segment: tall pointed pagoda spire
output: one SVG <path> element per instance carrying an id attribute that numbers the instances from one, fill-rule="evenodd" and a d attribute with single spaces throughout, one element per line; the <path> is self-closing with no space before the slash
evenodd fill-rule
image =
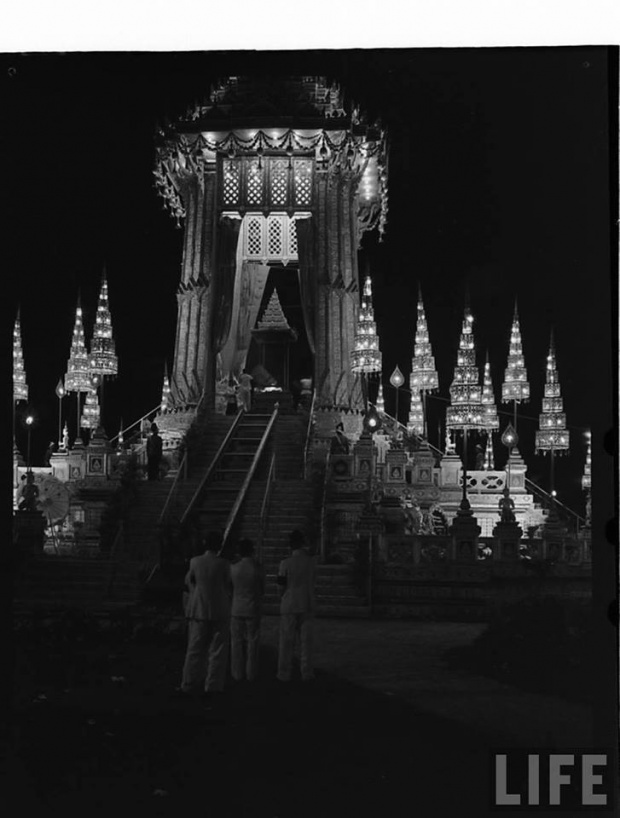
<path id="1" fill-rule="evenodd" d="M 20 312 L 18 310 L 14 326 L 13 335 L 13 398 L 14 402 L 28 399 L 28 387 L 26 381 L 22 346 L 20 316 Z"/>
<path id="2" fill-rule="evenodd" d="M 542 412 L 539 417 L 539 429 L 536 433 L 535 440 L 535 447 L 538 452 L 566 452 L 569 447 L 569 433 L 566 428 L 566 416 L 563 410 L 563 403 L 557 370 L 554 340 L 552 330 L 546 368 L 546 383 L 544 389 L 544 395 L 542 403 Z"/>
<path id="3" fill-rule="evenodd" d="M 81 417 L 80 427 L 95 430 L 100 425 L 100 409 L 96 389 L 92 388 L 87 394 Z"/>
<path id="4" fill-rule="evenodd" d="M 88 392 L 92 388 L 89 356 L 86 348 L 80 299 L 78 294 L 74 326 L 70 354 L 67 365 L 67 372 L 65 376 L 65 389 L 69 392 Z"/>
<path id="5" fill-rule="evenodd" d="M 499 429 L 499 421 L 492 382 L 488 350 L 486 354 L 483 379 L 482 402 L 484 409 L 484 425 L 487 436 L 487 440 L 485 454 L 485 469 L 490 470 L 494 469 L 493 454 L 493 444 L 492 433 Z"/>
<path id="6" fill-rule="evenodd" d="M 166 412 L 171 406 L 171 391 L 169 379 L 167 361 L 164 364 L 164 374 L 162 392 L 160 407 L 161 412 Z"/>
<path id="7" fill-rule="evenodd" d="M 271 330 L 290 330 L 290 327 L 282 309 L 276 289 L 274 288 L 269 301 L 266 307 L 261 320 L 258 323 L 258 328 L 262 330 L 266 329 Z"/>
<path id="8" fill-rule="evenodd" d="M 385 404 L 383 392 L 383 388 L 382 384 L 379 384 L 379 387 L 376 402 L 376 409 L 379 414 L 385 414 Z"/>
<path id="9" fill-rule="evenodd" d="M 410 377 L 410 388 L 412 393 L 416 390 L 427 392 L 438 390 L 438 376 L 430 342 L 428 328 L 422 299 L 421 288 L 419 284 L 418 291 L 417 316 L 415 335 L 414 352 L 412 360 L 412 369 Z"/>
<path id="10" fill-rule="evenodd" d="M 382 357 L 379 347 L 379 342 L 372 304 L 372 292 L 371 279 L 368 274 L 365 279 L 362 295 L 362 301 L 356 324 L 354 340 L 354 347 L 351 353 L 351 368 L 353 372 L 370 374 L 380 372 L 382 367 Z"/>
<path id="11" fill-rule="evenodd" d="M 502 402 L 506 403 L 512 401 L 514 405 L 514 417 L 513 422 L 516 430 L 516 409 L 517 403 L 529 401 L 530 393 L 530 388 L 522 350 L 522 343 L 516 298 L 511 331 L 509 351 L 502 389 Z"/>
<path id="12" fill-rule="evenodd" d="M 421 286 L 419 283 L 418 289 L 417 316 L 414 349 L 412 360 L 412 370 L 410 375 L 411 407 L 408 428 L 418 424 L 417 417 L 418 413 L 422 412 L 422 423 L 418 433 L 425 436 L 427 427 L 426 414 L 426 393 L 438 390 L 438 376 L 430 342 L 428 328 L 422 298 Z"/>
<path id="13" fill-rule="evenodd" d="M 476 357 L 472 326 L 474 320 L 468 305 L 465 308 L 456 366 L 452 383 L 450 387 L 451 405 L 447 408 L 446 423 L 447 428 L 455 429 L 472 428 L 484 428 L 484 408 L 482 404 L 482 396 L 479 370 L 476 364 Z"/>
<path id="14" fill-rule="evenodd" d="M 108 286 L 104 267 L 102 278 L 90 356 L 90 368 L 92 373 L 97 373 L 103 376 L 118 374 L 118 359 L 116 355 L 112 328 L 111 315 L 109 307 Z"/>
<path id="15" fill-rule="evenodd" d="M 416 389 L 411 391 L 411 398 L 410 407 L 407 425 L 407 431 L 410 433 L 414 433 L 419 436 L 424 436 L 424 414 L 420 390 Z"/>

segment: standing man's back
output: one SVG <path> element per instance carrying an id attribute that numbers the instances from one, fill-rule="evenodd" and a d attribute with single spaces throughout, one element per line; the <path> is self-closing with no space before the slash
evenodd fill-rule
<path id="1" fill-rule="evenodd" d="M 238 543 L 238 552 L 241 558 L 231 569 L 233 589 L 231 632 L 231 672 L 234 679 L 239 682 L 245 677 L 250 681 L 256 679 L 258 672 L 261 608 L 261 602 L 264 589 L 264 578 L 262 568 L 254 558 L 254 543 L 245 537 Z"/>
<path id="2" fill-rule="evenodd" d="M 280 609 L 280 627 L 278 680 L 286 682 L 291 680 L 295 640 L 298 634 L 300 641 L 300 668 L 303 681 L 308 681 L 314 678 L 312 659 L 312 645 L 316 604 L 315 597 L 316 559 L 308 553 L 303 533 L 295 529 L 290 535 L 289 542 L 292 554 L 280 563 L 278 574 L 278 582 L 282 595 Z"/>

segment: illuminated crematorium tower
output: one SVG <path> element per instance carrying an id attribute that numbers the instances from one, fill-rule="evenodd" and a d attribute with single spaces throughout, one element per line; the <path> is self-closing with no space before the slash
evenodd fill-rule
<path id="1" fill-rule="evenodd" d="M 207 408 L 214 406 L 216 386 L 241 373 L 252 357 L 252 341 L 263 296 L 273 289 L 273 270 L 285 276 L 288 287 L 294 282 L 312 371 L 297 376 L 313 377 L 318 409 L 363 409 L 361 381 L 351 370 L 351 357 L 359 299 L 357 252 L 363 231 L 384 228 L 387 198 L 386 139 L 379 126 L 368 124 L 357 108 L 345 109 L 340 90 L 315 77 L 258 80 L 232 77 L 211 92 L 208 103 L 196 105 L 180 121 L 159 134 L 156 180 L 173 217 L 185 227 L 181 278 L 178 288 L 178 319 L 170 395 L 174 406 L 195 405 L 203 393 Z"/>

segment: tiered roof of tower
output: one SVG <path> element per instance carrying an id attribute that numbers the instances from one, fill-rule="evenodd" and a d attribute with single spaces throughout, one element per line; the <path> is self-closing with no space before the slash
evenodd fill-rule
<path id="1" fill-rule="evenodd" d="M 569 449 L 569 433 L 566 427 L 566 416 L 563 410 L 563 403 L 557 371 L 554 342 L 552 333 L 546 369 L 546 383 L 544 389 L 544 397 L 542 403 L 542 412 L 539 416 L 539 429 L 536 433 L 535 440 L 535 449 L 539 452 L 563 452 Z"/>
<path id="2" fill-rule="evenodd" d="M 168 124 L 158 130 L 155 180 L 166 206 L 178 221 L 184 217 L 185 210 L 179 188 L 186 177 L 203 174 L 206 167 L 213 164 L 219 155 L 233 159 L 238 156 L 284 155 L 289 157 L 313 155 L 320 166 L 328 162 L 362 174 L 361 195 L 372 216 L 372 228 L 376 223 L 383 234 L 387 210 L 387 140 L 379 122 L 370 124 L 358 106 L 346 102 L 340 88 L 321 77 L 265 77 L 230 77 L 213 88 L 207 101 L 193 105 L 174 125 Z"/>
<path id="3" fill-rule="evenodd" d="M 14 324 L 13 337 L 13 401 L 28 400 L 28 387 L 26 381 L 24 364 L 22 346 L 20 317 L 19 310 Z"/>
<path id="4" fill-rule="evenodd" d="M 484 427 L 489 432 L 499 429 L 499 421 L 494 393 L 488 352 L 487 352 L 484 369 L 482 394 L 481 399 L 484 409 Z"/>
<path id="5" fill-rule="evenodd" d="M 410 433 L 414 433 L 422 437 L 424 433 L 424 417 L 422 400 L 420 390 L 412 390 L 411 397 L 410 407 L 407 425 L 407 431 Z"/>
<path id="6" fill-rule="evenodd" d="M 87 393 L 80 422 L 81 428 L 86 428 L 94 430 L 100 425 L 100 409 L 96 389 L 92 389 Z"/>

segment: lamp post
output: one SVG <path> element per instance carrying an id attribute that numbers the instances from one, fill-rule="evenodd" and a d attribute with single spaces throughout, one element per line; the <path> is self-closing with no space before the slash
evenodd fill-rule
<path id="1" fill-rule="evenodd" d="M 31 432 L 32 426 L 34 422 L 34 417 L 31 415 L 27 415 L 25 419 L 25 423 L 27 428 L 27 470 L 30 471 L 31 467 Z"/>
<path id="2" fill-rule="evenodd" d="M 507 482 L 506 487 L 510 494 L 510 473 L 512 449 L 518 445 L 518 436 L 513 426 L 509 422 L 501 437 L 501 441 L 503 445 L 507 447 L 508 451 L 507 470 Z"/>
<path id="3" fill-rule="evenodd" d="M 591 440 L 592 435 L 590 430 L 587 430 L 584 435 L 587 442 L 587 447 L 586 460 L 584 468 L 584 472 L 581 481 L 582 487 L 586 493 L 586 509 L 585 528 L 591 528 L 591 453 L 592 449 Z"/>
<path id="4" fill-rule="evenodd" d="M 390 377 L 390 383 L 396 390 L 395 416 L 396 422 L 396 430 L 398 433 L 399 421 L 399 391 L 404 383 L 404 377 L 397 364 Z"/>
<path id="5" fill-rule="evenodd" d="M 62 399 L 66 393 L 63 382 L 61 377 L 59 381 L 55 390 L 59 401 L 58 428 L 58 447 L 60 450 L 62 443 Z"/>

